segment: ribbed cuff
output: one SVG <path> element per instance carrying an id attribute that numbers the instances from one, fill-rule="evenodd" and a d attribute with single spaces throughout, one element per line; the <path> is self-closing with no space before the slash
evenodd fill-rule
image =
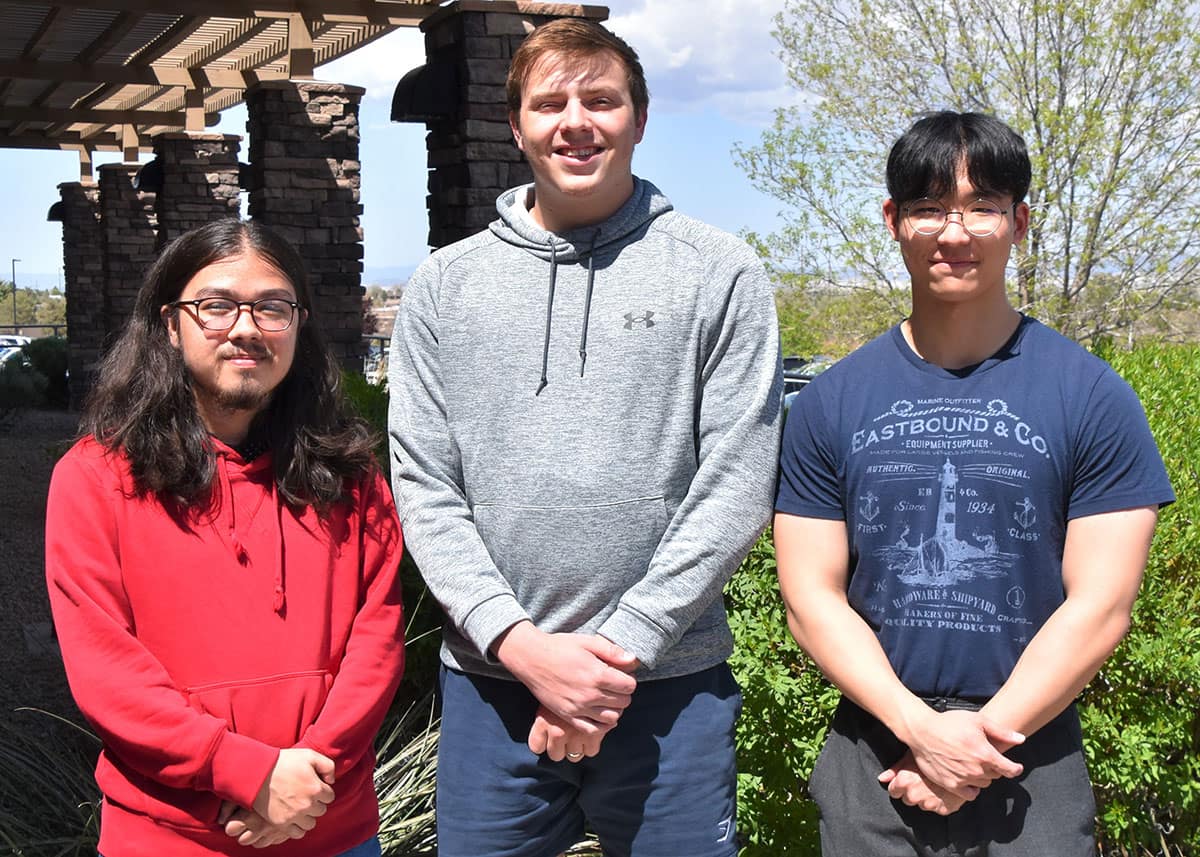
<path id="1" fill-rule="evenodd" d="M 596 633 L 610 640 L 638 658 L 644 668 L 650 670 L 654 669 L 665 647 L 665 638 L 661 628 L 625 605 L 620 605 L 614 613 L 597 629 Z"/>
<path id="2" fill-rule="evenodd" d="M 278 759 L 280 750 L 242 735 L 227 731 L 220 740 L 212 757 L 210 767 L 212 779 L 211 790 L 218 795 L 245 808 L 251 808 L 263 784 L 269 777 Z"/>
<path id="3" fill-rule="evenodd" d="M 480 654 L 486 662 L 493 664 L 499 663 L 491 649 L 497 638 L 514 625 L 531 618 L 512 595 L 508 593 L 499 593 L 475 607 L 466 617 L 462 630 L 467 639 L 478 648 Z"/>

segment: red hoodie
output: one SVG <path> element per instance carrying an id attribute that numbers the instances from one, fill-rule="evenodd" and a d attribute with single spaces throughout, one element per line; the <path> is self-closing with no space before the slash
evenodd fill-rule
<path id="1" fill-rule="evenodd" d="M 401 531 L 387 485 L 379 473 L 349 486 L 347 498 L 322 519 L 311 507 L 295 510 L 277 497 L 269 452 L 246 464 L 235 451 L 217 441 L 216 509 L 175 517 L 153 494 L 137 497 L 126 459 L 85 438 L 57 463 L 50 487 L 47 515 L 46 566 L 50 598 L 66 671 L 76 702 L 104 741 L 95 776 L 104 795 L 99 850 L 108 857 L 190 857 L 249 854 L 215 823 L 223 799 L 250 808 L 283 747 L 309 747 L 336 762 L 335 800 L 306 837 L 272 847 L 272 855 L 333 856 L 376 835 L 379 809 L 373 786 L 374 741 L 403 669 L 403 625 L 397 568 L 401 553 Z"/>

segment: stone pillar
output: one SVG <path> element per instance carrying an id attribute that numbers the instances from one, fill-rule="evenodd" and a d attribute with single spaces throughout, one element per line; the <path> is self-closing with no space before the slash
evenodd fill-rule
<path id="1" fill-rule="evenodd" d="M 160 249 L 172 240 L 190 229 L 218 219 L 240 216 L 238 152 L 241 138 L 236 135 L 189 132 L 162 133 L 154 138 L 154 152 L 161 168 L 161 183 L 156 195 L 155 208 L 158 225 L 158 245 Z"/>
<path id="2" fill-rule="evenodd" d="M 305 260 L 311 273 L 316 315 L 336 354 L 348 370 L 362 371 L 362 247 L 358 107 L 365 89 L 347 85 L 308 81 L 266 81 L 247 89 L 250 170 L 248 211 L 251 217 L 275 229 L 295 246 Z"/>
<path id="3" fill-rule="evenodd" d="M 63 256 L 64 262 L 69 384 L 69 406 L 76 411 L 81 407 L 92 385 L 103 346 L 105 326 L 104 305 L 104 265 L 99 217 L 99 190 L 95 182 L 66 182 L 58 186 L 61 200 L 60 214 L 63 227 Z"/>
<path id="4" fill-rule="evenodd" d="M 480 231 L 496 217 L 495 202 L 501 191 L 532 180 L 532 174 L 515 144 L 508 124 L 505 85 L 511 55 L 534 27 L 559 17 L 582 17 L 603 21 L 609 13 L 604 7 L 502 0 L 459 0 L 439 9 L 420 25 L 425 35 L 427 66 L 436 69 L 452 69 L 458 80 L 458 104 L 449 106 L 450 118 L 426 121 L 429 173 L 429 244 L 438 248 Z"/>
<path id="5" fill-rule="evenodd" d="M 106 346 L 116 338 L 132 311 L 135 299 L 145 273 L 156 257 L 156 221 L 154 211 L 155 194 L 138 192 L 133 186 L 133 179 L 140 166 L 135 163 L 115 163 L 99 166 L 99 191 L 100 221 L 105 268 L 104 309 Z"/>

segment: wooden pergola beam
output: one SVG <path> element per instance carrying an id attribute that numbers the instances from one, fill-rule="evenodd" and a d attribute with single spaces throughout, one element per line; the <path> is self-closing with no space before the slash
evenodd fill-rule
<path id="1" fill-rule="evenodd" d="M 0 148 L 64 150 L 114 151 L 119 152 L 123 151 L 122 141 L 118 133 L 104 133 L 85 137 L 77 133 L 69 132 L 53 138 L 46 138 L 37 133 L 20 136 L 0 136 Z M 139 134 L 138 139 L 138 148 L 148 151 L 152 149 L 152 139 Z"/>
<path id="2" fill-rule="evenodd" d="M 79 82 L 112 85 L 151 85 L 181 87 L 188 89 L 217 88 L 243 90 L 261 81 L 287 79 L 287 72 L 264 70 L 245 70 L 210 68 L 189 68 L 163 66 L 91 64 L 33 61 L 0 61 L 0 78 L 53 81 L 58 82 Z"/>
<path id="3" fill-rule="evenodd" d="M 328 21 L 340 23 L 366 23 L 396 26 L 415 26 L 438 10 L 437 2 L 414 3 L 385 0 L 320 0 L 316 2 L 297 2 L 293 0 L 252 0 L 248 3 L 235 0 L 131 0 L 55 0 L 55 6 L 66 8 L 84 8 L 123 12 L 166 14 L 204 17 L 285 19 L 293 14 L 302 14 L 308 21 Z"/>
<path id="4" fill-rule="evenodd" d="M 81 123 L 100 125 L 176 125 L 184 127 L 186 119 L 186 111 L 124 110 L 112 110 L 89 108 L 9 107 L 4 108 L 4 118 L 19 122 L 38 122 L 62 124 Z M 206 124 L 211 125 L 219 121 L 219 113 L 205 113 L 204 118 Z"/>

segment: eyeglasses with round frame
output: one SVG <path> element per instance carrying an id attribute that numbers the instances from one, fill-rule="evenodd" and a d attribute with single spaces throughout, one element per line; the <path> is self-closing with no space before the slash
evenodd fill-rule
<path id="1" fill-rule="evenodd" d="M 227 298 L 205 298 L 189 300 L 177 300 L 167 305 L 173 308 L 187 308 L 201 326 L 207 330 L 222 331 L 233 329 L 244 307 L 249 310 L 251 319 L 261 332 L 281 332 L 288 329 L 294 322 L 296 311 L 300 306 L 297 302 L 276 298 L 265 298 L 254 301 L 237 301 Z"/>
<path id="2" fill-rule="evenodd" d="M 993 235 L 1000 227 L 1008 210 L 1002 208 L 993 202 L 982 198 L 976 199 L 960 210 L 947 210 L 939 201 L 929 198 L 922 198 L 903 206 L 903 215 L 915 233 L 924 236 L 940 235 L 949 222 L 950 215 L 957 215 L 964 230 L 972 236 L 981 238 Z"/>

